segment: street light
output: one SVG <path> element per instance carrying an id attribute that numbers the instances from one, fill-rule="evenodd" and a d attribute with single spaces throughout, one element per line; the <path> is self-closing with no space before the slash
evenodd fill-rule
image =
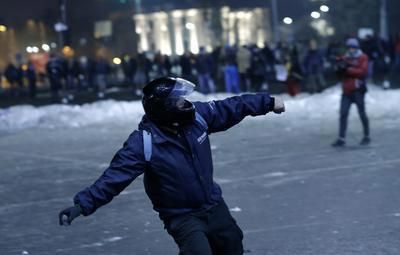
<path id="1" fill-rule="evenodd" d="M 185 27 L 187 28 L 185 29 L 191 30 L 195 29 L 195 25 L 192 23 L 186 23 Z"/>
<path id="2" fill-rule="evenodd" d="M 35 46 L 30 49 L 32 49 L 32 53 L 38 53 L 39 52 L 39 48 Z"/>
<path id="3" fill-rule="evenodd" d="M 122 62 L 121 58 L 117 57 L 113 58 L 113 63 L 116 65 L 120 65 Z"/>
<path id="4" fill-rule="evenodd" d="M 330 8 L 326 5 L 321 5 L 320 7 L 320 11 L 325 12 L 329 12 Z"/>
<path id="5" fill-rule="evenodd" d="M 293 23 L 293 19 L 289 17 L 285 17 L 283 20 L 284 23 L 288 25 L 292 24 Z"/>
<path id="6" fill-rule="evenodd" d="M 310 16 L 315 19 L 317 19 L 321 17 L 321 14 L 319 12 L 315 11 L 314 11 L 312 12 L 311 12 Z"/>
<path id="7" fill-rule="evenodd" d="M 162 25 L 161 27 L 161 31 L 165 32 L 168 31 L 168 27 L 166 25 Z"/>
<path id="8" fill-rule="evenodd" d="M 44 44 L 41 46 L 44 51 L 46 52 L 50 51 L 50 46 L 48 44 Z"/>
<path id="9" fill-rule="evenodd" d="M 0 25 L 0 32 L 6 32 L 7 31 L 7 27 L 4 25 Z"/>

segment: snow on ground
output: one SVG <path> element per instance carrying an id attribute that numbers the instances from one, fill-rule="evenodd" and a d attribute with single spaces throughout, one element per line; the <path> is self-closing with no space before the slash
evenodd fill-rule
<path id="1" fill-rule="evenodd" d="M 115 121 L 122 122 L 139 122 L 143 113 L 142 105 L 140 101 L 125 102 L 123 101 L 105 100 L 83 105 L 53 105 L 38 107 L 27 105 L 17 106 L 4 109 L 0 109 L 0 132 L 7 132 L 25 129 L 34 127 L 45 128 L 53 128 L 68 127 L 73 128 Z M 285 112 L 285 119 L 295 123 L 300 119 L 302 121 L 326 119 L 333 115 L 337 121 L 341 91 L 339 85 L 326 90 L 320 94 L 301 94 L 293 99 L 287 95 L 282 95 L 286 103 L 287 114 Z M 400 99 L 400 90 L 382 90 L 381 88 L 371 85 L 366 98 L 368 115 L 373 118 L 382 118 L 396 120 L 400 120 L 400 109 L 398 106 Z M 192 100 L 205 101 L 222 99 L 233 95 L 224 93 L 220 93 L 212 95 L 203 95 L 199 93 L 195 93 L 189 98 Z"/>
<path id="2" fill-rule="evenodd" d="M 359 120 L 350 122 L 348 147 L 336 149 L 329 147 L 337 131 L 340 88 L 335 87 L 316 95 L 303 94 L 293 99 L 286 95 L 281 95 L 286 101 L 287 113 L 280 115 L 271 114 L 266 118 L 250 118 L 233 129 L 211 136 L 215 179 L 222 187 L 225 199 L 234 217 L 244 232 L 244 247 L 254 255 L 362 254 L 367 255 L 385 254 L 399 255 L 400 212 L 399 179 L 400 159 L 398 141 L 400 137 L 398 130 L 400 119 L 398 103 L 400 98 L 400 90 L 383 91 L 371 85 L 367 97 L 367 107 L 371 119 L 373 144 L 366 147 L 356 145 L 362 136 Z M 57 255 L 92 255 L 129 254 L 136 255 L 177 254 L 177 247 L 162 225 L 145 194 L 141 178 L 135 181 L 108 205 L 89 217 L 79 217 L 69 228 L 59 227 L 57 218 L 59 211 L 72 204 L 72 197 L 80 190 L 91 184 L 106 168 L 112 156 L 132 130 L 132 123 L 137 123 L 143 113 L 140 102 L 119 102 L 108 100 L 80 106 L 54 105 L 41 107 L 21 106 L 0 110 L 0 167 L 2 175 L 0 181 L 0 254 L 15 255 L 26 254 Z M 194 94 L 192 99 L 204 101 L 225 98 L 227 94 L 208 96 Z M 1 132 L 11 132 L 16 129 L 25 131 L 2 137 Z M 354 106 L 350 118 L 358 118 Z"/>

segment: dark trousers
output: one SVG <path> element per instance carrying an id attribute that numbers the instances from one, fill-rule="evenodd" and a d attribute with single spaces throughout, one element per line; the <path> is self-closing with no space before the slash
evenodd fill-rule
<path id="1" fill-rule="evenodd" d="M 350 108 L 353 102 L 354 103 L 355 103 L 357 107 L 360 118 L 363 126 L 364 136 L 369 136 L 369 122 L 365 109 L 365 93 L 361 91 L 357 91 L 349 95 L 345 95 L 343 94 L 341 99 L 340 114 L 340 126 L 339 137 L 343 139 L 346 137 L 347 122 Z"/>
<path id="2" fill-rule="evenodd" d="M 175 217 L 169 220 L 165 221 L 165 226 L 168 232 L 174 239 L 180 250 L 179 255 L 243 255 L 243 246 L 242 244 L 243 236 L 242 232 L 231 215 L 224 201 L 221 201 L 221 203 L 207 211 L 193 213 Z"/>

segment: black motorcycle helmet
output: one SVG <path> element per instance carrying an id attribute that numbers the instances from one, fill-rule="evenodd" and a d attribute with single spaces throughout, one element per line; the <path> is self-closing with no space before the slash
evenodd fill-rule
<path id="1" fill-rule="evenodd" d="M 165 125 L 177 125 L 175 124 L 183 125 L 192 123 L 195 118 L 195 107 L 191 102 L 185 99 L 185 97 L 194 91 L 195 85 L 189 81 L 179 78 L 164 77 L 153 80 L 143 88 L 143 95 L 142 102 L 145 112 L 149 119 L 158 124 Z"/>

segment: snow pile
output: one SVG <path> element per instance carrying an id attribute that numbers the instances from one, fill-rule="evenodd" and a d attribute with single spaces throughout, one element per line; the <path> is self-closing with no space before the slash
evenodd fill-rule
<path id="1" fill-rule="evenodd" d="M 144 112 L 140 101 L 130 102 L 117 102 L 113 100 L 108 100 L 80 106 L 76 105 L 72 106 L 68 105 L 54 105 L 39 107 L 35 107 L 26 105 L 22 106 L 17 106 L 0 110 L 0 131 L 12 131 L 34 127 L 51 128 L 74 127 L 80 127 L 99 123 L 140 119 Z"/>
<path id="2" fill-rule="evenodd" d="M 314 95 L 304 94 L 292 99 L 287 96 L 283 96 L 287 111 L 284 117 L 294 120 L 321 120 L 332 119 L 336 121 L 338 120 L 339 114 L 341 94 L 341 89 L 339 86 L 335 86 L 324 91 L 323 93 Z M 400 120 L 400 107 L 398 107 L 400 100 L 400 90 L 382 90 L 380 87 L 369 85 L 365 100 L 366 100 L 366 107 L 367 113 L 370 118 L 379 119 L 386 118 L 384 119 Z M 352 111 L 356 112 L 356 107 L 353 103 L 352 107 Z"/>
<path id="3" fill-rule="evenodd" d="M 60 105 L 54 105 L 39 107 L 35 107 L 26 105 L 22 106 L 17 106 L 5 109 L 0 109 L 0 131 L 14 131 L 33 127 L 46 128 L 75 128 L 95 124 L 116 122 L 139 122 L 143 113 L 143 109 L 140 101 L 129 102 L 125 102 L 110 100 L 106 100 L 80 106 Z M 319 121 L 329 119 L 337 121 L 341 91 L 339 85 L 326 90 L 322 93 L 313 95 L 305 94 L 301 94 L 295 98 L 291 98 L 287 95 L 282 95 L 285 101 L 287 111 L 284 119 L 291 122 L 306 121 Z M 393 121 L 400 121 L 400 107 L 398 107 L 400 100 L 400 90 L 383 90 L 375 86 L 369 86 L 369 92 L 366 97 L 368 114 L 372 118 L 384 118 Z M 195 93 L 189 98 L 192 100 L 205 101 L 222 99 L 232 95 L 223 93 L 212 95 L 203 95 L 199 93 Z"/>

